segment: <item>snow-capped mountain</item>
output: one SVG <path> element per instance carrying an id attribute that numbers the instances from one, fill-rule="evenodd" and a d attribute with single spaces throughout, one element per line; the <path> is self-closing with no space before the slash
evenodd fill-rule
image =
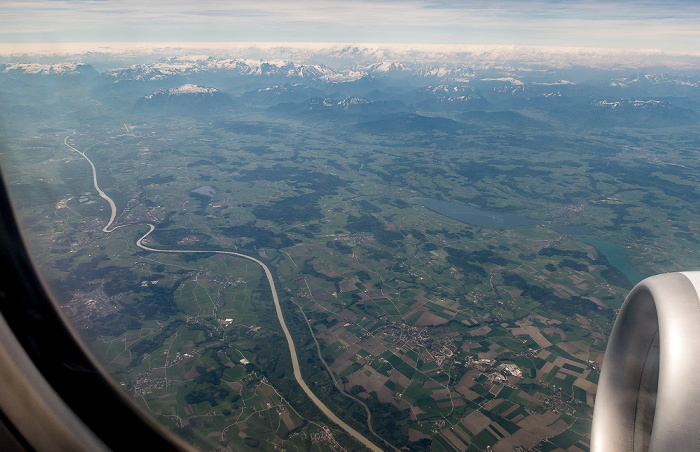
<path id="1" fill-rule="evenodd" d="M 133 80 L 138 81 L 157 81 L 181 77 L 189 79 L 206 74 L 233 77 L 266 77 L 284 82 L 309 81 L 328 83 L 347 83 L 370 77 L 393 78 L 409 78 L 443 80 L 458 82 L 467 82 L 476 75 L 474 70 L 468 67 L 462 67 L 451 64 L 445 65 L 385 60 L 370 63 L 358 62 L 351 65 L 335 68 L 322 64 L 308 64 L 284 60 L 225 59 L 210 57 L 197 57 L 188 56 L 164 59 L 152 64 L 138 64 L 123 68 L 112 69 L 105 72 L 105 76 L 115 81 Z"/>
<path id="2" fill-rule="evenodd" d="M 216 88 L 206 87 L 193 84 L 186 84 L 175 88 L 158 90 L 152 94 L 145 96 L 145 99 L 151 99 L 160 96 L 169 96 L 192 95 L 200 97 L 210 96 L 212 97 L 220 93 Z"/>
<path id="3" fill-rule="evenodd" d="M 108 70 L 104 75 L 117 81 L 130 80 L 137 80 L 154 81 L 177 77 L 185 77 L 190 78 L 203 74 L 214 74 L 235 77 L 247 76 L 252 77 L 263 77 L 293 80 L 313 80 L 329 82 L 339 82 L 355 80 L 366 74 L 350 70 L 338 71 L 319 64 L 313 65 L 301 64 L 288 61 L 270 61 L 246 59 L 222 59 L 211 57 L 194 57 L 190 56 L 165 59 L 152 64 L 138 64 L 125 68 Z"/>
<path id="4" fill-rule="evenodd" d="M 220 108 L 231 106 L 233 102 L 231 98 L 215 88 L 202 86 L 193 84 L 185 84 L 175 88 L 171 88 L 161 89 L 143 97 L 136 102 L 135 107 L 136 111 L 163 112 L 174 112 L 179 113 L 183 111 L 188 113 L 207 112 Z"/>
<path id="5" fill-rule="evenodd" d="M 11 74 L 42 75 L 82 76 L 98 76 L 97 72 L 91 65 L 74 62 L 64 62 L 60 63 L 47 64 L 43 63 L 0 63 L 0 73 Z"/>
<path id="6" fill-rule="evenodd" d="M 646 74 L 633 74 L 629 76 L 617 78 L 609 82 L 610 87 L 628 96 L 658 95 L 683 97 L 687 96 L 696 97 L 700 96 L 700 76 L 696 75 L 661 73 L 650 73 Z"/>
<path id="7" fill-rule="evenodd" d="M 335 99 L 327 97 L 316 97 L 300 103 L 282 103 L 270 108 L 271 112 L 284 115 L 291 115 L 297 117 L 301 115 L 322 116 L 327 119 L 356 117 L 371 117 L 404 111 L 408 108 L 403 102 L 397 100 L 389 101 L 375 101 L 360 97 L 351 97 L 353 96 L 340 99 Z"/>
<path id="8" fill-rule="evenodd" d="M 490 104 L 479 92 L 474 86 L 463 84 L 454 85 L 444 84 L 439 85 L 433 85 L 420 89 L 415 93 L 417 105 L 423 109 L 440 111 L 443 110 L 468 110 L 488 108 Z"/>
<path id="9" fill-rule="evenodd" d="M 289 83 L 282 85 L 272 85 L 246 92 L 238 98 L 240 101 L 253 105 L 259 105 L 272 106 L 280 103 L 301 102 L 313 98 L 320 97 L 325 95 L 324 91 L 299 83 Z"/>
<path id="10" fill-rule="evenodd" d="M 80 61 L 47 63 L 48 57 L 34 63 L 14 62 L 0 63 L 0 88 L 11 94 L 15 88 L 48 77 L 82 76 L 72 78 L 87 85 L 97 100 L 123 108 L 150 109 L 156 112 L 170 108 L 185 111 L 195 109 L 212 111 L 235 103 L 279 114 L 329 116 L 359 120 L 359 116 L 402 113 L 448 116 L 469 122 L 526 123 L 525 119 L 501 112 L 512 111 L 537 119 L 548 116 L 560 121 L 593 124 L 623 124 L 626 116 L 633 128 L 689 121 L 700 108 L 700 60 L 694 71 L 681 68 L 693 61 L 691 57 L 676 59 L 666 55 L 573 49 L 556 49 L 485 46 L 409 46 L 337 45 L 290 47 L 252 45 L 210 53 L 177 51 L 166 57 L 140 57 L 121 67 L 113 67 L 98 75 L 90 65 Z M 655 67 L 652 71 L 649 64 L 675 60 L 676 66 Z M 623 69 L 642 60 L 647 63 L 629 70 Z M 117 59 L 114 66 L 126 61 Z"/>

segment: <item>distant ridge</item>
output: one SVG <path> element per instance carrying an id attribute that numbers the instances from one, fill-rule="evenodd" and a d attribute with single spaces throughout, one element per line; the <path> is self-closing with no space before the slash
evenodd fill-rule
<path id="1" fill-rule="evenodd" d="M 233 105 L 233 100 L 227 95 L 215 88 L 202 86 L 194 84 L 185 84 L 175 88 L 160 89 L 139 99 L 134 106 L 135 110 L 139 111 L 158 112 L 165 114 L 171 112 L 178 113 L 182 112 L 193 113 L 207 113 L 219 108 L 225 108 Z"/>
<path id="2" fill-rule="evenodd" d="M 374 121 L 362 122 L 355 125 L 355 128 L 363 132 L 381 135 L 388 135 L 400 133 L 410 133 L 414 132 L 423 133 L 441 132 L 448 133 L 457 133 L 469 130 L 470 126 L 451 119 L 439 117 L 429 117 L 411 113 L 397 113 Z"/>
<path id="3" fill-rule="evenodd" d="M 145 56 L 152 58 L 205 54 L 209 56 L 261 59 L 287 59 L 306 63 L 319 62 L 328 64 L 361 60 L 375 62 L 418 62 L 428 60 L 436 62 L 450 62 L 459 61 L 465 66 L 477 68 L 492 67 L 508 62 L 516 62 L 521 65 L 561 68 L 581 66 L 603 69 L 631 69 L 667 67 L 684 70 L 700 70 L 700 54 L 654 50 L 607 49 L 583 47 L 530 46 L 507 45 L 451 45 L 367 43 L 359 44 L 348 43 L 270 42 L 137 42 L 91 43 L 0 43 L 0 56 L 16 58 L 35 56 L 45 56 L 67 58 L 86 55 L 99 61 L 106 57 L 126 61 L 137 57 L 141 59 Z"/>

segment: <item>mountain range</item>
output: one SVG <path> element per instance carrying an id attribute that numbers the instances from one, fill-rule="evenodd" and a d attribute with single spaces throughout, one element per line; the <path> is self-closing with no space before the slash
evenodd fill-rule
<path id="1" fill-rule="evenodd" d="M 6 102 L 22 104 L 13 94 L 20 87 L 31 87 L 34 79 L 56 79 L 57 83 L 86 85 L 97 98 L 114 106 L 142 112 L 195 111 L 202 113 L 232 107 L 237 103 L 268 110 L 271 114 L 310 118 L 339 119 L 361 123 L 387 115 L 388 121 L 398 113 L 426 117 L 443 117 L 458 122 L 540 127 L 545 123 L 564 123 L 590 127 L 663 127 L 697 122 L 700 109 L 700 70 L 659 67 L 655 73 L 624 73 L 621 68 L 562 64 L 565 54 L 531 50 L 518 58 L 507 59 L 508 52 L 433 52 L 430 59 L 425 51 L 347 46 L 320 51 L 296 52 L 297 60 L 272 58 L 279 49 L 271 49 L 269 58 L 246 58 L 203 55 L 182 55 L 108 68 L 99 73 L 89 64 L 77 61 L 35 62 L 0 62 L 0 94 Z M 558 57 L 549 62 L 538 59 L 547 55 Z"/>

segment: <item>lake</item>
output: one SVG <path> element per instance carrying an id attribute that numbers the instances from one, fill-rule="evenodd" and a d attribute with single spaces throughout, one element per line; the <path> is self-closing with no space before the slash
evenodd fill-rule
<path id="1" fill-rule="evenodd" d="M 516 214 L 501 212 L 484 211 L 461 203 L 424 198 L 411 198 L 413 204 L 421 205 L 441 214 L 465 223 L 483 227 L 501 229 L 511 229 L 518 226 L 536 224 L 540 223 L 540 221 L 532 219 Z"/>
<path id="2" fill-rule="evenodd" d="M 541 224 L 563 234 L 569 235 L 576 239 L 595 247 L 600 253 L 604 255 L 610 264 L 624 274 L 634 285 L 646 277 L 628 261 L 624 247 L 617 243 L 604 241 L 582 236 L 591 233 L 587 226 L 571 226 L 559 225 L 540 221 L 516 214 L 506 212 L 484 211 L 462 203 L 425 198 L 412 198 L 411 203 L 423 206 L 438 213 L 462 222 L 476 226 L 506 230 L 525 225 Z"/>
<path id="3" fill-rule="evenodd" d="M 594 247 L 604 255 L 610 264 L 622 272 L 634 285 L 646 277 L 640 272 L 628 261 L 625 249 L 622 245 L 612 242 L 598 240 L 593 238 L 576 236 L 575 238 Z"/>

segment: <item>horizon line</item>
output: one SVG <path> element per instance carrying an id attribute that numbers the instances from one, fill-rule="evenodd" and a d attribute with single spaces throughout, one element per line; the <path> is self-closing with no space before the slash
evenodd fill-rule
<path id="1" fill-rule="evenodd" d="M 594 47 L 586 46 L 565 46 L 506 44 L 459 44 L 364 42 L 343 41 L 333 42 L 287 41 L 87 41 L 67 42 L 0 42 L 0 55 L 31 53 L 38 53 L 41 48 L 44 52 L 65 53 L 99 51 L 107 53 L 111 51 L 162 51 L 166 49 L 206 49 L 225 50 L 227 46 L 244 47 L 257 47 L 263 49 L 279 48 L 320 49 L 331 47 L 344 47 L 431 50 L 440 49 L 445 53 L 463 50 L 494 49 L 530 49 L 561 53 L 581 51 L 596 53 L 654 54 L 661 56 L 681 56 L 700 57 L 700 52 L 671 51 L 655 48 Z"/>

